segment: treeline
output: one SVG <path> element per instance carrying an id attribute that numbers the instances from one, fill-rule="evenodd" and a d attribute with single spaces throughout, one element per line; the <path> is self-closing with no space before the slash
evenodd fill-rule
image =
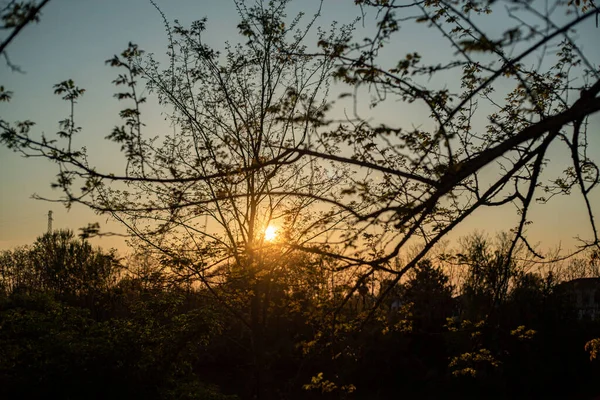
<path id="1" fill-rule="evenodd" d="M 464 397 L 491 398 L 588 398 L 599 393 L 596 383 L 600 367 L 584 349 L 586 342 L 600 336 L 600 323 L 579 319 L 572 294 L 551 269 L 532 273 L 529 263 L 505 257 L 502 244 L 475 235 L 462 243 L 461 249 L 422 262 L 394 287 L 389 276 L 381 275 L 358 281 L 336 269 L 335 261 L 315 256 L 274 254 L 258 263 L 255 271 L 231 268 L 227 273 L 206 270 L 204 276 L 184 276 L 181 269 L 158 258 L 139 256 L 124 260 L 94 247 L 65 230 L 41 236 L 33 245 L 0 254 L 0 397 L 10 399 L 62 398 L 71 399 L 143 398 L 147 399 L 346 398 L 364 399 Z M 389 291 L 383 304 L 375 303 L 381 291 Z M 595 257 L 588 261 L 587 275 L 595 269 Z M 361 287 L 350 296 L 353 285 Z"/>

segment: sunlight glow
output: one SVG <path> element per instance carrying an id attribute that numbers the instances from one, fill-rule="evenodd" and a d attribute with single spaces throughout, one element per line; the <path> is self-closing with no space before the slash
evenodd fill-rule
<path id="1" fill-rule="evenodd" d="M 277 236 L 277 228 L 271 225 L 269 225 L 265 230 L 264 236 L 265 240 L 271 242 L 275 240 Z"/>

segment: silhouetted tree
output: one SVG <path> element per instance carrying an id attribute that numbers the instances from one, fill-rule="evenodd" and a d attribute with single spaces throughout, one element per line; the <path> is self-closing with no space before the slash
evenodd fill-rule
<path id="1" fill-rule="evenodd" d="M 405 283 L 402 292 L 402 300 L 408 303 L 412 303 L 411 311 L 413 322 L 413 330 L 429 333 L 433 333 L 442 331 L 446 323 L 446 319 L 452 316 L 454 309 L 454 301 L 452 297 L 453 288 L 449 283 L 449 278 L 444 274 L 442 270 L 433 266 L 432 261 L 427 259 L 418 264 L 416 268 L 410 272 L 408 281 Z"/>
<path id="2" fill-rule="evenodd" d="M 145 299 L 139 298 L 128 305 L 132 311 L 126 319 L 117 317 L 104 321 L 92 319 L 88 310 L 60 302 L 49 293 L 31 293 L 15 293 L 0 303 L 0 318 L 3 328 L 0 333 L 3 345 L 0 351 L 0 392 L 3 398 L 88 398 L 95 399 L 116 398 L 129 398 L 142 395 L 149 399 L 186 399 L 209 398 L 219 399 L 232 398 L 220 394 L 219 389 L 203 382 L 191 367 L 205 357 L 208 344 L 221 332 L 220 317 L 208 306 L 188 312 L 182 308 L 183 298 L 181 294 L 164 292 Z"/>
<path id="3" fill-rule="evenodd" d="M 32 266 L 30 256 L 30 248 L 26 246 L 0 252 L 0 268 L 2 289 L 5 294 L 9 294 L 15 291 L 28 288 L 39 288 L 40 280 L 37 272 Z"/>
<path id="4" fill-rule="evenodd" d="M 120 114 L 125 123 L 113 129 L 108 138 L 119 145 L 127 162 L 124 173 L 102 173 L 87 165 L 85 150 L 72 148 L 72 139 L 82 130 L 74 124 L 74 107 L 85 92 L 70 79 L 55 86 L 55 92 L 71 105 L 71 115 L 60 122 L 59 142 L 43 138 L 39 141 L 29 136 L 30 123 L 19 124 L 17 130 L 3 123 L 2 141 L 10 147 L 25 150 L 18 142 L 24 139 L 62 166 L 54 186 L 64 190 L 64 204 L 83 203 L 97 211 L 111 214 L 124 223 L 143 251 L 154 253 L 174 276 L 202 285 L 252 332 L 253 357 L 260 370 L 263 356 L 265 312 L 269 307 L 272 281 L 289 253 L 301 248 L 324 253 L 318 243 L 321 237 L 326 238 L 348 213 L 314 208 L 315 200 L 340 190 L 338 186 L 346 176 L 341 168 L 334 174 L 326 173 L 322 162 L 300 160 L 287 146 L 302 148 L 311 140 L 327 108 L 326 99 L 333 60 L 313 58 L 305 54 L 306 38 L 319 12 L 302 27 L 302 14 L 288 21 L 285 12 L 286 0 L 249 5 L 242 1 L 236 3 L 240 19 L 237 27 L 242 39 L 239 45 L 226 45 L 222 52 L 203 43 L 206 20 L 197 21 L 189 27 L 167 25 L 170 59 L 165 69 L 131 42 L 125 51 L 106 62 L 121 71 L 113 83 L 124 90 L 116 94 L 117 99 L 131 103 Z M 168 117 L 176 129 L 159 143 L 146 137 L 141 113 L 144 101 L 137 84 L 144 81 L 149 91 L 168 112 Z M 219 286 L 231 280 L 244 280 L 245 286 L 236 295 L 218 290 Z M 346 26 L 329 33 L 318 31 L 318 37 L 329 40 L 344 40 L 350 31 Z M 279 225 L 281 241 L 265 241 L 265 230 L 270 223 Z M 269 257 L 270 247 L 279 255 Z"/>
<path id="5" fill-rule="evenodd" d="M 462 290 L 471 308 L 471 318 L 483 318 L 492 313 L 507 299 L 509 292 L 509 286 L 518 272 L 516 262 L 511 258 L 510 249 L 510 240 L 506 235 L 500 236 L 496 246 L 482 235 L 476 234 L 465 239 L 463 252 L 457 255 L 458 262 L 467 268 L 466 277 Z"/>
<path id="6" fill-rule="evenodd" d="M 589 219 L 588 238 L 580 242 L 582 247 L 597 248 L 600 243 L 590 196 L 599 181 L 598 167 L 587 150 L 588 118 L 600 111 L 600 76 L 595 52 L 580 47 L 581 41 L 571 33 L 577 28 L 590 28 L 599 10 L 593 1 L 560 3 L 546 9 L 536 2 L 507 2 L 504 9 L 498 1 L 445 1 L 406 2 L 361 0 L 356 2 L 365 12 L 365 25 L 372 10 L 375 14 L 376 33 L 361 39 L 341 44 L 321 41 L 319 57 L 336 57 L 339 64 L 334 76 L 353 90 L 356 110 L 347 123 L 334 127 L 308 148 L 294 150 L 303 157 L 320 157 L 340 166 L 350 165 L 357 170 L 355 183 L 337 201 L 355 210 L 355 229 L 348 239 L 358 241 L 365 231 L 375 236 L 379 251 L 370 253 L 368 275 L 374 269 L 384 270 L 392 259 L 418 241 L 423 246 L 396 274 L 395 283 L 400 282 L 402 275 L 414 267 L 452 230 L 475 213 L 482 219 L 487 208 L 512 207 L 518 218 L 511 232 L 506 254 L 507 264 L 520 244 L 538 256 L 526 235 L 526 227 L 533 222 L 532 209 L 560 195 L 580 195 Z M 406 29 L 428 32 L 449 45 L 447 54 L 421 51 L 402 39 Z M 556 146 L 564 146 L 570 156 L 569 165 L 559 174 L 546 168 Z M 370 108 L 383 108 L 378 119 L 361 107 L 366 96 Z M 416 123 L 405 119 L 414 112 L 427 114 L 430 118 Z M 503 30 L 491 31 L 488 24 L 499 19 L 506 22 Z M 403 56 L 390 62 L 389 47 Z M 552 55 L 546 51 L 549 47 L 557 49 Z"/>
<path id="7" fill-rule="evenodd" d="M 89 242 L 76 238 L 72 231 L 61 230 L 40 236 L 31 248 L 30 257 L 33 268 L 38 272 L 42 288 L 51 290 L 58 294 L 68 294 L 81 295 L 104 292 L 114 286 L 118 278 L 120 267 L 114 251 L 106 253 L 99 249 L 94 249 Z"/>
<path id="8" fill-rule="evenodd" d="M 39 237 L 32 246 L 2 252 L 0 263 L 2 270 L 2 280 L 6 289 L 13 291 L 19 288 L 23 290 L 51 291 L 59 295 L 65 294 L 79 296 L 105 292 L 115 285 L 120 273 L 120 267 L 114 250 L 106 252 L 98 248 L 93 248 L 89 242 L 76 238 L 72 231 L 60 230 Z"/>

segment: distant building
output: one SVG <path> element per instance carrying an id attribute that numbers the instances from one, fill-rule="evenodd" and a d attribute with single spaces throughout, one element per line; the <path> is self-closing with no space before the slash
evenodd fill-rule
<path id="1" fill-rule="evenodd" d="M 579 319 L 586 320 L 600 320 L 600 278 L 579 278 L 560 284 L 561 288 L 569 294 L 571 299 L 571 304 L 575 307 Z"/>

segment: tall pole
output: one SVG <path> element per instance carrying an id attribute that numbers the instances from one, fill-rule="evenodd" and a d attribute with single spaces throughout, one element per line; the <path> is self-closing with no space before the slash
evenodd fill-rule
<path id="1" fill-rule="evenodd" d="M 52 225 L 53 219 L 52 214 L 53 216 L 53 211 L 49 211 L 48 214 L 48 222 L 47 226 L 48 234 L 51 234 L 52 232 Z"/>

